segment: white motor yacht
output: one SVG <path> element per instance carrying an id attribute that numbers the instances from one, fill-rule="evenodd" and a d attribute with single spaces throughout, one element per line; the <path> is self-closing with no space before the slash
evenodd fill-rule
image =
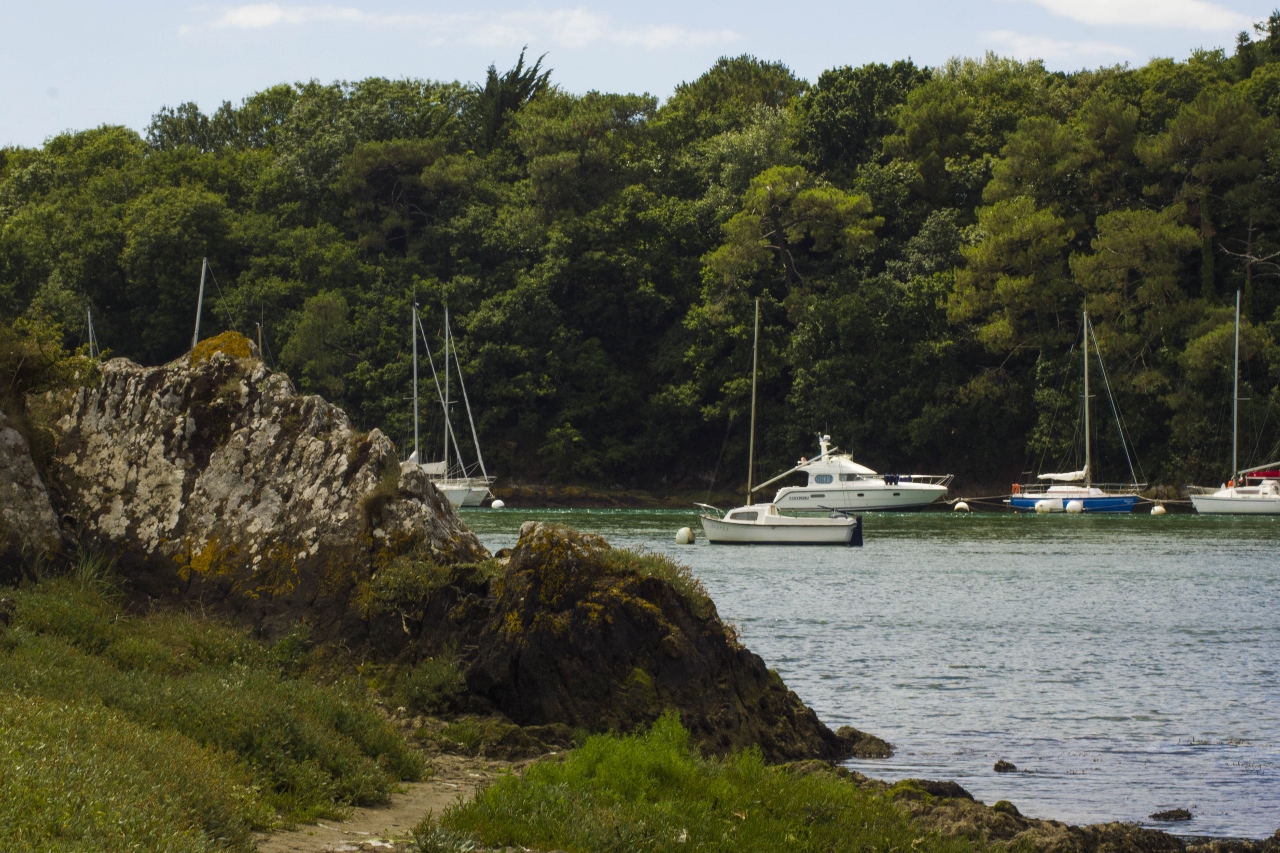
<path id="1" fill-rule="evenodd" d="M 829 434 L 819 436 L 820 454 L 812 459 L 802 458 L 795 467 L 755 487 L 754 491 L 765 488 L 796 473 L 804 473 L 808 480 L 802 485 L 785 486 L 777 491 L 773 503 L 783 510 L 812 511 L 886 511 L 915 509 L 938 501 L 946 495 L 954 475 L 882 474 L 853 461 L 850 454 L 837 452 L 831 447 Z"/>

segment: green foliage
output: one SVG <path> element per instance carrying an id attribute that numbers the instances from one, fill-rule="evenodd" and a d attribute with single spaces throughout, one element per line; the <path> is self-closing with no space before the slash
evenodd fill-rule
<path id="1" fill-rule="evenodd" d="M 441 654 L 426 658 L 413 667 L 401 673 L 395 682 L 393 696 L 397 704 L 414 712 L 435 714 L 451 710 L 456 700 L 466 693 L 465 680 L 457 662 L 456 653 L 448 650 Z"/>
<path id="2" fill-rule="evenodd" d="M 758 752 L 744 752 L 724 760 L 706 760 L 690 747 L 688 733 L 669 712 L 647 732 L 632 736 L 593 736 L 563 761 L 540 761 L 520 776 L 505 776 L 478 794 L 473 801 L 448 808 L 437 826 L 429 820 L 415 830 L 420 850 L 449 850 L 473 840 L 490 847 L 514 846 L 575 851 L 622 850 L 825 851 L 887 850 L 964 851 L 972 848 L 964 839 L 945 839 L 920 829 L 887 799 L 831 775 L 801 775 L 765 765 Z"/>
<path id="3" fill-rule="evenodd" d="M 384 803 L 398 780 L 419 778 L 423 764 L 356 688 L 339 683 L 328 687 L 295 675 L 301 652 L 286 642 L 273 649 L 254 641 L 241 631 L 189 614 L 162 612 L 139 618 L 126 617 L 104 591 L 104 568 L 85 559 L 74 573 L 10 592 L 17 602 L 17 616 L 0 643 L 0 695 L 72 710 L 88 721 L 102 714 L 124 722 L 122 738 L 144 739 L 139 733 L 152 733 L 143 755 L 169 749 L 210 770 L 209 806 L 221 808 L 218 789 L 227 773 L 248 791 L 241 812 L 252 825 L 262 825 L 264 809 L 293 821 L 340 815 L 344 806 Z M 156 773 L 172 773 L 172 761 L 157 762 Z M 95 749 L 116 749 L 107 735 Z M 199 793 L 194 771 L 188 782 Z"/>
<path id="4" fill-rule="evenodd" d="M 179 357 L 187 345 L 202 256 L 212 264 L 202 329 L 206 335 L 262 324 L 265 360 L 345 407 L 362 429 L 380 428 L 404 449 L 412 435 L 408 311 L 420 303 L 438 373 L 447 305 L 456 348 L 490 469 L 526 479 L 665 489 L 736 485 L 744 479 L 754 298 L 762 303 L 757 466 L 784 469 L 823 431 L 875 469 L 953 471 L 974 487 L 1016 479 L 1046 447 L 1044 430 L 1066 392 L 1060 359 L 1080 336 L 1079 309 L 1093 310 L 1111 377 L 1147 470 L 1166 482 L 1219 477 L 1230 452 L 1221 383 L 1188 381 L 1186 347 L 1203 335 L 1197 324 L 1242 289 L 1245 315 L 1269 341 L 1278 330 L 1280 226 L 1280 17 L 1269 17 L 1227 51 L 1203 49 L 1184 59 L 1064 73 L 993 55 L 921 69 L 908 61 L 829 69 L 811 86 L 782 64 L 750 56 L 724 57 L 661 104 L 649 95 L 559 90 L 540 59 L 489 72 L 480 84 L 387 79 L 278 85 L 206 114 L 190 103 L 158 111 L 144 137 L 113 125 L 55 136 L 39 149 L 7 149 L 0 158 L 0 317 L 45 324 L 67 353 L 84 341 L 83 312 L 92 307 L 98 336 L 112 352 L 153 363 Z M 1241 395 L 1265 401 L 1280 369 L 1263 346 Z M 1280 445 L 1280 424 L 1257 405 L 1258 454 Z M 424 448 L 443 446 L 443 414 L 434 404 L 423 409 Z M 419 392 L 430 401 L 435 383 L 425 367 Z M 21 410 L 25 389 L 0 404 Z"/>

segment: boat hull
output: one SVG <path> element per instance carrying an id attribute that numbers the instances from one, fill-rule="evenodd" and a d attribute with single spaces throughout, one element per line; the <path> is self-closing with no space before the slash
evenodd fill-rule
<path id="1" fill-rule="evenodd" d="M 1032 512 L 1036 511 L 1036 503 L 1043 501 L 1047 502 L 1051 513 L 1065 512 L 1067 503 L 1078 500 L 1083 505 L 1082 512 L 1094 514 L 1103 513 L 1121 514 L 1132 512 L 1141 496 L 1136 495 L 1122 495 L 1080 496 L 1064 497 L 1032 494 L 1011 496 L 1008 503 L 1012 510 Z"/>
<path id="2" fill-rule="evenodd" d="M 861 519 L 787 519 L 780 517 L 776 523 L 742 522 L 733 522 L 702 515 L 702 522 L 707 541 L 711 544 L 810 545 L 838 545 L 849 546 L 855 543 L 856 534 L 860 533 Z"/>
<path id="3" fill-rule="evenodd" d="M 932 484 L 904 482 L 894 487 L 874 481 L 848 488 L 812 487 L 787 487 L 779 490 L 774 499 L 774 504 L 786 510 L 800 511 L 809 510 L 813 511 L 834 510 L 849 512 L 884 511 L 902 511 L 922 508 L 938 501 L 947 495 L 948 487 Z"/>
<path id="4" fill-rule="evenodd" d="M 1271 515 L 1280 515 L 1280 496 L 1272 495 L 1249 496 L 1191 495 L 1191 501 L 1197 513 L 1204 514 Z"/>

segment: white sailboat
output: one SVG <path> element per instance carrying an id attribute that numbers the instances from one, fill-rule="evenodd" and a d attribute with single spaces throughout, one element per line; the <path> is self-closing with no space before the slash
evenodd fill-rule
<path id="1" fill-rule="evenodd" d="M 1143 485 L 1136 482 L 1131 461 L 1130 470 L 1135 482 L 1128 484 L 1096 484 L 1092 481 L 1089 388 L 1089 343 L 1092 329 L 1086 310 L 1083 314 L 1083 365 L 1084 387 L 1083 411 L 1084 421 L 1084 467 L 1078 471 L 1039 474 L 1037 479 L 1044 482 L 1028 485 L 1013 484 L 1013 494 L 1005 502 L 1014 510 L 1044 512 L 1130 513 L 1140 499 L 1140 491 Z M 1123 430 L 1120 430 L 1120 438 L 1128 459 L 1128 449 Z M 1103 366 L 1102 376 L 1110 396 L 1109 384 Z M 1120 423 L 1118 413 L 1116 417 L 1118 431 Z M 1097 351 L 1096 337 L 1093 348 Z M 1100 353 L 1097 357 L 1102 368 Z"/>
<path id="2" fill-rule="evenodd" d="M 798 517 L 782 515 L 774 503 L 758 503 L 736 508 L 722 514 L 717 508 L 706 504 L 697 504 L 704 512 L 699 514 L 709 544 L 747 544 L 844 545 L 861 546 L 863 542 L 861 518 L 833 510 L 830 517 Z M 748 496 L 754 491 L 751 484 L 754 473 L 754 444 L 759 326 L 759 299 L 755 302 L 755 336 L 753 346 L 752 403 L 749 445 Z M 810 505 L 805 508 L 828 510 L 827 506 Z"/>
<path id="3" fill-rule="evenodd" d="M 1229 481 L 1216 490 L 1193 487 L 1190 499 L 1198 514 L 1243 514 L 1280 515 L 1280 460 L 1240 471 L 1238 467 L 1239 342 L 1240 322 L 1240 291 L 1236 293 L 1233 393 L 1233 416 L 1232 475 Z"/>
<path id="4" fill-rule="evenodd" d="M 445 344 L 444 359 L 445 379 L 442 387 L 418 312 L 418 307 L 415 302 L 412 322 L 413 364 L 414 449 L 404 465 L 417 465 L 426 473 L 433 483 L 455 507 L 480 506 L 491 494 L 490 488 L 494 480 L 485 469 L 479 441 L 456 349 L 451 346 L 452 340 L 447 308 L 445 310 Z M 421 463 L 419 442 L 418 373 L 417 343 L 420 335 L 426 352 L 444 415 L 444 445 L 442 462 Z M 459 383 L 470 426 L 477 458 L 476 465 L 469 468 L 462 463 L 462 455 L 453 430 L 450 409 L 450 369 L 449 362 L 451 351 L 457 370 Z M 454 451 L 451 463 L 450 446 Z"/>

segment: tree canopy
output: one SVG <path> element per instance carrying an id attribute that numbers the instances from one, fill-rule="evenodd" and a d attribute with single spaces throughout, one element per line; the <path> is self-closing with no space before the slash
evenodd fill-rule
<path id="1" fill-rule="evenodd" d="M 416 301 L 438 360 L 446 305 L 489 467 L 506 479 L 665 488 L 739 484 L 745 471 L 753 300 L 762 300 L 759 467 L 782 467 L 811 449 L 820 431 L 878 470 L 955 472 L 970 483 L 997 485 L 1070 459 L 1078 442 L 1080 309 L 1090 309 L 1110 381 L 1148 479 L 1166 483 L 1221 480 L 1229 458 L 1232 302 L 1242 290 L 1243 446 L 1249 459 L 1280 455 L 1280 127 L 1280 12 L 1225 50 L 1067 74 L 992 55 L 924 69 L 908 61 L 831 69 L 809 85 L 781 63 L 728 56 L 662 103 L 647 94 L 569 93 L 554 84 L 554 71 L 526 58 L 476 84 L 414 80 L 281 84 L 206 113 L 193 103 L 159 109 L 144 135 L 116 125 L 57 135 L 40 147 L 0 150 L 0 315 L 7 324 L 57 324 L 68 347 L 83 341 L 87 308 L 104 349 L 151 364 L 175 358 L 189 345 L 202 258 L 210 261 L 203 331 L 262 329 L 266 359 L 406 448 L 411 435 L 409 315 Z M 1095 418 L 1103 475 L 1128 475 L 1106 418 Z M 439 407 L 423 421 L 428 448 L 442 443 Z"/>

